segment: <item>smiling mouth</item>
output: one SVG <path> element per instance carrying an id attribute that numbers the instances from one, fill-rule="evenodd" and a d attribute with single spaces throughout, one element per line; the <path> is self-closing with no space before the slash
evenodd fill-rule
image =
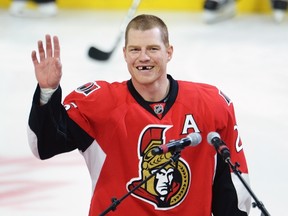
<path id="1" fill-rule="evenodd" d="M 136 68 L 141 71 L 147 70 L 151 70 L 155 67 L 153 66 L 140 66 L 136 67 Z"/>

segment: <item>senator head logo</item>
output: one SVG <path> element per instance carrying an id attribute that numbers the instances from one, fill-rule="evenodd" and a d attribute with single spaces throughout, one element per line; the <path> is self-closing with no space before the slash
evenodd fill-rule
<path id="1" fill-rule="evenodd" d="M 160 169 L 159 168 L 170 159 L 172 155 L 170 152 L 160 155 L 152 155 L 152 149 L 166 143 L 165 134 L 172 126 L 154 125 L 150 125 L 143 130 L 139 138 L 138 146 L 139 164 L 139 176 L 130 180 L 127 184 L 127 189 L 131 190 L 135 187 L 140 184 L 140 182 L 148 178 L 151 174 L 155 174 L 145 183 L 132 193 L 133 196 L 145 202 L 149 203 L 155 207 L 155 209 L 163 210 L 170 209 L 177 206 L 185 199 L 190 183 L 190 170 L 186 162 L 180 157 L 177 162 L 172 162 Z"/>

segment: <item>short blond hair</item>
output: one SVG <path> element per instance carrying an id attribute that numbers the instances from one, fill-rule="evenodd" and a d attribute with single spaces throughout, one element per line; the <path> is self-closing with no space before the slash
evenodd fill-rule
<path id="1" fill-rule="evenodd" d="M 166 25 L 163 20 L 158 17 L 154 15 L 145 14 L 141 14 L 132 19 L 128 24 L 126 28 L 125 35 L 125 47 L 127 46 L 128 40 L 128 33 L 130 29 L 140 30 L 142 31 L 149 30 L 154 28 L 158 28 L 160 31 L 162 40 L 166 47 L 170 46 L 169 45 L 169 38 L 168 29 Z"/>

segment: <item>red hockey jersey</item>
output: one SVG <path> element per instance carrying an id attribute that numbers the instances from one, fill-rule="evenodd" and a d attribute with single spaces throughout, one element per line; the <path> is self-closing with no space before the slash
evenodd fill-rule
<path id="1" fill-rule="evenodd" d="M 102 81 L 92 82 L 81 87 L 67 97 L 64 103 L 68 109 L 68 115 L 96 140 L 91 147 L 90 159 L 86 157 L 90 166 L 96 166 L 92 178 L 95 182 L 90 215 L 97 215 L 111 205 L 111 197 L 119 198 L 145 179 L 171 157 L 171 153 L 153 156 L 150 151 L 156 147 L 166 143 L 170 140 L 182 138 L 193 132 L 200 132 L 203 138 L 202 143 L 195 147 L 186 148 L 181 152 L 181 156 L 178 162 L 171 164 L 137 190 L 117 207 L 116 215 L 143 215 L 143 211 L 147 215 L 192 215 L 207 216 L 211 214 L 212 188 L 216 165 L 215 154 L 215 149 L 208 144 L 206 140 L 207 134 L 212 131 L 217 131 L 231 150 L 232 159 L 240 163 L 242 172 L 247 174 L 247 169 L 231 100 L 213 86 L 181 81 L 176 82 L 172 80 L 171 91 L 162 112 L 162 118 L 158 117 L 156 112 L 141 97 L 135 90 L 131 82 L 114 83 L 110 84 Z M 89 160 L 93 158 L 102 162 L 94 164 Z M 236 191 L 241 202 L 241 194 L 246 191 Z"/>
<path id="2" fill-rule="evenodd" d="M 238 130 L 233 107 L 231 100 L 215 87 L 210 85 L 183 81 L 177 81 L 168 75 L 170 82 L 170 89 L 169 96 L 163 101 L 151 104 L 143 99 L 133 87 L 131 80 L 120 83 L 110 83 L 103 81 L 90 82 L 78 88 L 64 99 L 64 105 L 68 116 L 61 117 L 73 120 L 67 123 L 65 130 L 72 140 L 76 134 L 70 131 L 68 126 L 74 122 L 90 136 L 89 143 L 84 147 L 80 147 L 76 144 L 70 148 L 57 149 L 44 156 L 49 150 L 48 144 L 41 144 L 40 134 L 34 125 L 35 119 L 32 108 L 29 125 L 31 130 L 38 138 L 38 148 L 42 147 L 42 151 L 38 150 L 41 158 L 48 158 L 56 154 L 72 150 L 78 148 L 85 158 L 91 176 L 93 187 L 93 193 L 89 216 L 95 216 L 107 211 L 108 215 L 133 216 L 153 215 L 162 216 L 174 215 L 189 216 L 210 216 L 212 212 L 216 216 L 248 215 L 250 205 L 250 196 L 226 164 L 207 141 L 207 134 L 212 131 L 218 132 L 231 151 L 231 161 L 239 162 L 243 177 L 248 181 L 248 172 L 242 145 Z M 152 154 L 152 150 L 175 139 L 181 139 L 194 132 L 199 132 L 202 137 L 202 142 L 195 147 L 189 146 L 181 151 L 180 158 L 163 167 L 171 158 L 172 152 L 159 155 Z M 111 211 L 111 198 L 120 199 L 131 190 L 135 190 L 118 204 L 116 199 L 115 211 Z M 50 107 L 56 106 L 60 99 L 53 95 Z M 31 141 L 31 145 L 37 146 Z"/>

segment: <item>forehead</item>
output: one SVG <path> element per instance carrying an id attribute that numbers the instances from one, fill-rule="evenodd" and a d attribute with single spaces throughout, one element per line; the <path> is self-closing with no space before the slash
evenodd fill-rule
<path id="1" fill-rule="evenodd" d="M 160 28 L 152 28 L 152 29 L 144 30 L 131 29 L 128 31 L 127 38 L 127 46 L 132 45 L 151 44 L 164 44 L 162 40 Z"/>

